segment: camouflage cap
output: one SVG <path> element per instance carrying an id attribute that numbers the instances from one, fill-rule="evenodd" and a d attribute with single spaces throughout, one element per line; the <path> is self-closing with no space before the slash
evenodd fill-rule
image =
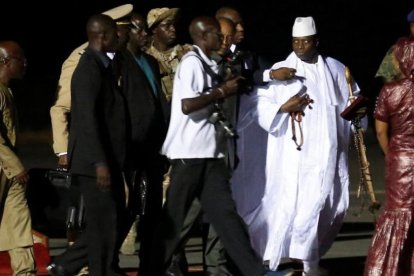
<path id="1" fill-rule="evenodd" d="M 150 28 L 154 26 L 158 23 L 168 18 L 172 18 L 174 19 L 176 18 L 179 11 L 179 9 L 177 8 L 172 8 L 162 7 L 164 8 L 159 8 L 151 9 L 148 13 L 147 18 L 147 22 L 148 28 Z"/>

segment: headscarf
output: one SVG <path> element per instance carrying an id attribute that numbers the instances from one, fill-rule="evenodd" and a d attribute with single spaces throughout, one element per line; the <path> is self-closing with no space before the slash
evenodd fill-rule
<path id="1" fill-rule="evenodd" d="M 411 73 L 414 69 L 414 39 L 406 37 L 405 37 L 403 38 L 402 38 L 398 41 L 397 42 L 394 47 L 394 55 L 396 59 L 398 62 L 400 71 L 404 74 L 405 77 L 409 78 L 411 75 Z"/>

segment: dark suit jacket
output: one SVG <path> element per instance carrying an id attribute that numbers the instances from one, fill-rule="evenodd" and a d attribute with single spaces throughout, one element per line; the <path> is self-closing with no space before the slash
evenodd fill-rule
<path id="1" fill-rule="evenodd" d="M 107 57 L 87 47 L 76 68 L 72 77 L 71 88 L 71 122 L 68 151 L 71 173 L 90 176 L 96 176 L 96 164 L 105 163 L 112 169 L 122 169 L 124 165 L 126 152 L 126 114 L 125 99 L 117 84 L 118 80 L 114 73 L 111 63 L 106 68 L 103 60 Z"/>
<path id="2" fill-rule="evenodd" d="M 131 128 L 131 134 L 132 154 L 137 155 L 147 155 L 143 158 L 149 157 L 148 154 L 158 153 L 165 138 L 170 116 L 170 107 L 161 88 L 160 77 L 158 62 L 150 55 L 143 53 L 150 65 L 155 77 L 157 78 L 158 90 L 155 95 L 147 78 L 144 72 L 137 63 L 134 57 L 128 50 L 123 50 L 120 56 L 122 65 L 123 89 L 127 102 Z"/>

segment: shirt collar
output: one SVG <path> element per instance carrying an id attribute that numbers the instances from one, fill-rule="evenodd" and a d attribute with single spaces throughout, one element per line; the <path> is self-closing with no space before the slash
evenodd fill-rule
<path id="1" fill-rule="evenodd" d="M 92 48 L 88 48 L 97 55 L 102 62 L 105 68 L 107 68 L 109 65 L 111 61 L 110 57 L 106 54 L 109 54 L 106 52 L 102 52 L 94 49 Z"/>
<path id="2" fill-rule="evenodd" d="M 199 46 L 196 45 L 192 46 L 198 49 L 198 52 L 201 58 L 210 66 L 217 66 L 217 62 L 211 59 L 207 56 L 205 54 Z"/>

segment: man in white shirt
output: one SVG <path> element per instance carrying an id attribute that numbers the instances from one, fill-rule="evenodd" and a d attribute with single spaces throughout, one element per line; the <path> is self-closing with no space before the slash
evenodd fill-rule
<path id="1" fill-rule="evenodd" d="M 174 81 L 171 119 L 167 136 L 161 151 L 172 161 L 171 181 L 164 207 L 164 215 L 160 228 L 160 241 L 161 245 L 157 247 L 152 264 L 154 275 L 158 276 L 169 262 L 171 256 L 181 242 L 179 237 L 185 216 L 194 198 L 198 197 L 209 221 L 214 227 L 225 247 L 229 256 L 243 275 L 253 276 L 266 275 L 262 264 L 251 247 L 248 235 L 243 222 L 237 213 L 231 194 L 229 182 L 229 170 L 225 163 L 226 143 L 224 133 L 215 129 L 219 126 L 208 121 L 216 102 L 237 93 L 240 76 L 221 83 L 217 78 L 218 66 L 210 57 L 212 51 L 220 49 L 221 37 L 220 26 L 215 19 L 208 17 L 198 17 L 191 22 L 190 29 L 190 34 L 195 44 L 194 50 L 184 56 L 177 70 Z M 158 265 L 161 260 L 164 265 Z"/>

